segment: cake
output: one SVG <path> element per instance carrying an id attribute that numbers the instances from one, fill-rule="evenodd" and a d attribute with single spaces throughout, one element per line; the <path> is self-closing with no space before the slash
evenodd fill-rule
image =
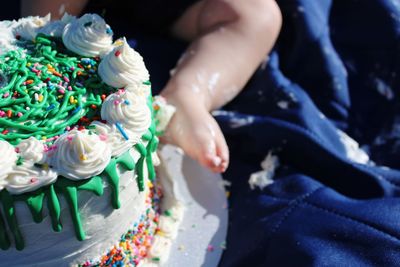
<path id="1" fill-rule="evenodd" d="M 156 152 L 158 139 L 173 111 L 161 98 L 152 98 L 149 75 L 142 58 L 123 37 L 114 41 L 112 30 L 101 17 L 95 14 L 86 14 L 79 18 L 66 14 L 60 21 L 50 21 L 50 16 L 23 18 L 17 21 L 4 21 L 0 23 L 0 163 L 0 265 L 9 266 L 157 266 L 167 259 L 169 249 L 183 215 L 183 208 L 170 191 L 164 189 L 164 197 L 154 168 L 159 162 Z"/>

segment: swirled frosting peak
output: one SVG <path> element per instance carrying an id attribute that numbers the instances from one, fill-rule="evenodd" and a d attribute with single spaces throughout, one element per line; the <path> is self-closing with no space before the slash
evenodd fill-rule
<path id="1" fill-rule="evenodd" d="M 30 138 L 22 140 L 18 145 L 17 148 L 19 153 L 23 158 L 24 160 L 28 160 L 33 162 L 36 163 L 43 163 L 45 159 L 44 147 L 43 143 L 34 137 L 30 137 Z"/>
<path id="2" fill-rule="evenodd" d="M 101 173 L 105 169 L 109 162 L 111 157 L 111 150 L 108 144 L 96 134 L 91 133 L 87 130 L 81 131 L 75 129 L 60 136 L 54 144 L 56 153 L 52 155 L 50 162 L 60 175 L 73 180 L 78 180 L 90 178 Z"/>
<path id="3" fill-rule="evenodd" d="M 98 73 L 104 82 L 109 85 L 116 88 L 122 88 L 129 85 L 133 85 L 140 86 L 144 82 L 149 81 L 149 74 L 146 68 L 142 57 L 135 50 L 130 47 L 125 38 L 116 41 L 116 47 L 105 56 L 99 65 Z"/>
<path id="4" fill-rule="evenodd" d="M 34 166 L 32 162 L 26 162 L 22 164 L 15 166 L 10 173 L 7 178 L 7 183 L 6 188 L 10 193 L 15 194 L 19 194 L 33 191 L 43 186 L 47 185 L 56 181 L 57 177 L 57 173 L 53 170 L 49 168 L 42 168 Z"/>
<path id="5" fill-rule="evenodd" d="M 2 155 L 2 159 L 0 161 L 0 190 L 2 190 L 7 183 L 6 179 L 9 174 L 14 166 L 17 159 L 17 154 L 15 151 L 14 147 L 6 141 L 0 140 L 0 155 Z"/>
<path id="6" fill-rule="evenodd" d="M 121 155 L 128 150 L 139 141 L 140 137 L 137 135 L 135 140 L 135 135 L 127 131 L 130 138 L 126 141 L 123 136 L 116 126 L 117 125 L 113 125 L 104 123 L 97 121 L 95 121 L 90 124 L 95 127 L 94 131 L 107 143 L 108 143 L 112 151 L 112 155 L 117 157 Z"/>
<path id="7" fill-rule="evenodd" d="M 64 45 L 70 50 L 80 55 L 85 56 L 101 56 L 112 48 L 112 30 L 100 16 L 96 14 L 86 14 L 78 19 L 72 21 L 66 25 L 63 31 L 62 38 Z"/>
<path id="8" fill-rule="evenodd" d="M 0 54 L 5 53 L 8 51 L 13 49 L 13 44 L 16 40 L 14 37 L 12 29 L 13 25 L 17 23 L 14 21 L 3 21 L 1 22 L 0 23 Z"/>
<path id="9" fill-rule="evenodd" d="M 50 20 L 50 14 L 49 14 L 44 17 L 34 16 L 19 19 L 14 27 L 13 26 L 13 31 L 16 36 L 19 36 L 27 40 L 31 40 L 31 41 L 35 39 L 39 29 L 46 25 Z"/>
<path id="10" fill-rule="evenodd" d="M 101 110 L 101 115 L 102 119 L 107 121 L 108 124 L 115 125 L 126 139 L 131 139 L 136 140 L 144 134 L 150 126 L 151 122 L 151 113 L 149 108 L 147 105 L 145 97 L 136 95 L 137 94 L 124 90 L 119 90 L 119 91 L 108 96 L 103 103 Z"/>
<path id="11" fill-rule="evenodd" d="M 42 33 L 46 35 L 57 37 L 61 37 L 64 29 L 67 24 L 72 22 L 72 21 L 76 20 L 76 17 L 68 14 L 69 13 L 64 13 L 63 17 L 59 20 L 53 21 L 48 23 L 43 27 L 38 30 L 39 33 Z"/>

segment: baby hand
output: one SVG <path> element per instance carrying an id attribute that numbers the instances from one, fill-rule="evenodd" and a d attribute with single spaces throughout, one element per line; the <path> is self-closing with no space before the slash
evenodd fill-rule
<path id="1" fill-rule="evenodd" d="M 162 142 L 170 143 L 178 146 L 183 149 L 186 154 L 214 172 L 224 172 L 228 166 L 229 160 L 229 151 L 224 137 L 218 124 L 208 111 L 203 106 L 192 103 L 190 105 L 182 106 L 178 106 L 175 113 L 166 129 L 164 136 L 160 138 Z"/>

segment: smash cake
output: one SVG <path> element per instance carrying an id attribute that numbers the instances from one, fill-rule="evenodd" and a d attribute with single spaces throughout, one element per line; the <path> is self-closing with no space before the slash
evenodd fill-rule
<path id="1" fill-rule="evenodd" d="M 86 14 L 79 18 L 65 14 L 60 21 L 50 21 L 50 16 L 23 18 L 17 21 L 0 21 L 0 249 L 0 266 L 159 266 L 166 261 L 171 244 L 183 215 L 183 207 L 168 190 L 162 190 L 157 178 L 154 166 L 160 163 L 156 153 L 159 136 L 174 110 L 160 98 L 152 98 L 148 72 L 141 57 L 124 38 L 113 41 L 113 32 L 101 17 L 95 14 Z"/>

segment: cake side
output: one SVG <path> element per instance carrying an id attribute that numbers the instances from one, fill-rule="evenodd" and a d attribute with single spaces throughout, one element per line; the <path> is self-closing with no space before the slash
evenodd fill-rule
<path id="1" fill-rule="evenodd" d="M 65 197 L 60 197 L 60 221 L 62 225 L 62 231 L 58 232 L 52 231 L 52 218 L 47 209 L 43 209 L 43 221 L 39 223 L 34 223 L 28 207 L 23 202 L 16 202 L 15 208 L 21 234 L 24 238 L 25 247 L 21 252 L 12 246 L 8 251 L 0 252 L 2 260 L 1 265 L 8 266 L 31 266 L 35 263 L 41 266 L 67 266 L 84 262 L 89 259 L 97 258 L 115 244 L 119 239 L 133 223 L 138 222 L 146 211 L 146 199 L 149 193 L 148 188 L 140 193 L 135 180 L 135 172 L 119 168 L 118 172 L 121 174 L 119 186 L 119 198 L 121 205 L 119 209 L 114 209 L 112 205 L 114 190 L 103 178 L 102 183 L 104 191 L 100 197 L 92 192 L 80 191 L 78 204 L 82 227 L 85 231 L 85 239 L 79 242 L 75 236 L 76 226 L 67 201 Z M 138 161 L 140 154 L 132 148 L 131 153 L 134 159 Z M 146 174 L 145 181 L 149 181 Z"/>

